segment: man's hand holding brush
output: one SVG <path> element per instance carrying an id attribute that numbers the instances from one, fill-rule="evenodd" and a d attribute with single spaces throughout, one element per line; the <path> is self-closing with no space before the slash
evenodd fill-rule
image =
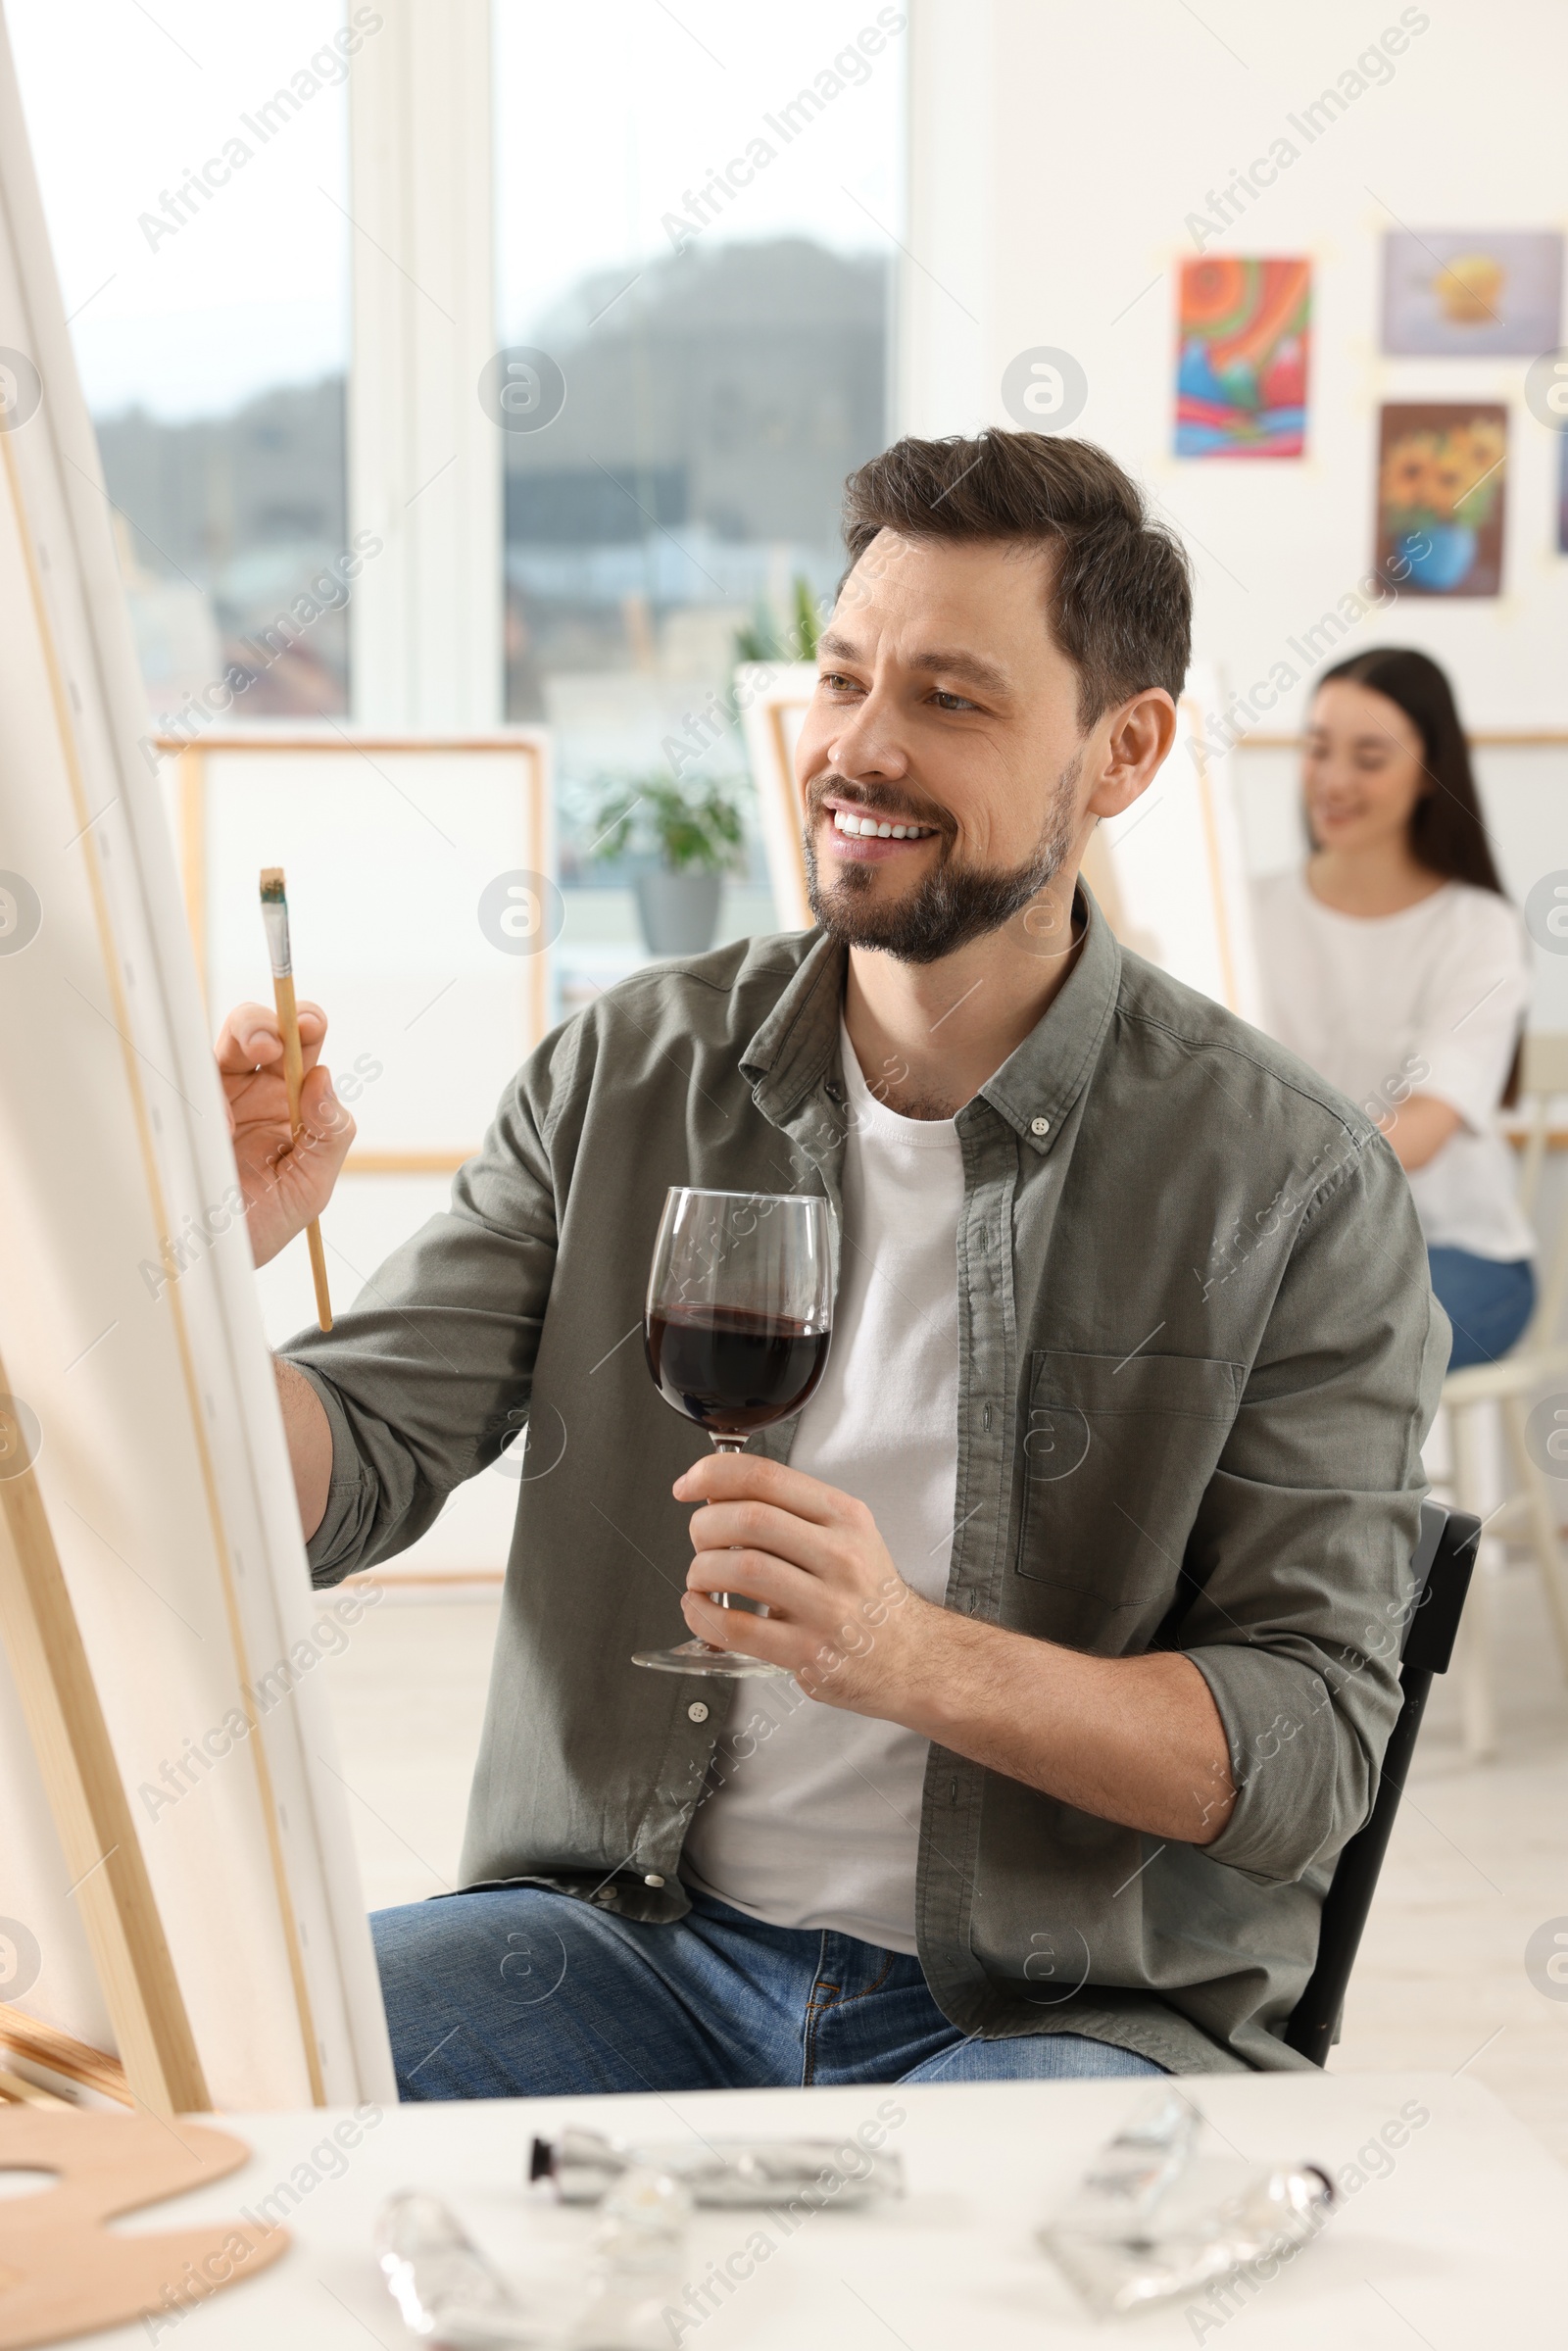
<path id="1" fill-rule="evenodd" d="M 352 1115 L 333 1094 L 329 1071 L 320 1059 L 328 1023 L 318 1004 L 301 1001 L 298 1012 L 305 1075 L 301 1101 L 303 1131 L 297 1148 L 292 1142 L 282 1039 L 276 1010 L 256 1003 L 243 1004 L 227 1014 L 216 1048 L 255 1263 L 263 1266 L 320 1214 L 330 1197 L 356 1130 Z"/>

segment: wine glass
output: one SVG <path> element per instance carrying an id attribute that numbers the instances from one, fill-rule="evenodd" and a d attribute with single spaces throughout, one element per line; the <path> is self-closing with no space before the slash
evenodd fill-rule
<path id="1" fill-rule="evenodd" d="M 831 1328 L 832 1283 L 827 1203 L 821 1198 L 670 1188 L 666 1197 L 651 1269 L 645 1323 L 645 1346 L 650 1371 L 665 1401 L 706 1430 L 717 1451 L 740 1452 L 751 1433 L 796 1414 L 814 1391 L 825 1367 Z M 694 1639 L 668 1650 L 638 1652 L 632 1662 L 658 1670 L 734 1678 L 779 1674 L 786 1669 Z M 745 1606 L 723 1592 L 708 1595 L 722 1607 Z"/>

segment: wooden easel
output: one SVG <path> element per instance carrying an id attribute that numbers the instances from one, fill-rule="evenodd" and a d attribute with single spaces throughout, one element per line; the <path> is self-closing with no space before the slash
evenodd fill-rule
<path id="1" fill-rule="evenodd" d="M 0 1434 L 0 1628 L 120 2053 L 128 2088 L 137 2104 L 163 2119 L 211 2107 L 210 2097 L 131 1814 L 33 1468 L 12 1448 L 25 1445 L 6 1401 L 0 1409 L 8 1425 Z M 0 1360 L 0 1396 L 10 1397 L 4 1367 Z"/>

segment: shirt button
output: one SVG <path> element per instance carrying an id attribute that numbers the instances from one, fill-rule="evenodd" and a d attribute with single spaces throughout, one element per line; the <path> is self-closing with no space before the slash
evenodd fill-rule
<path id="1" fill-rule="evenodd" d="M 1030 1123 L 1030 1133 L 1037 1137 L 1044 1137 L 1050 1130 L 1050 1120 L 1043 1116 L 1036 1116 Z"/>
<path id="2" fill-rule="evenodd" d="M 687 1709 L 688 1719 L 695 1724 L 705 1723 L 709 1717 L 710 1709 L 706 1702 L 698 1700 L 691 1703 Z"/>
<path id="3" fill-rule="evenodd" d="M 656 1873 L 647 1873 L 644 1882 L 647 1886 L 658 1888 L 662 1887 L 665 1883 L 663 1876 Z"/>

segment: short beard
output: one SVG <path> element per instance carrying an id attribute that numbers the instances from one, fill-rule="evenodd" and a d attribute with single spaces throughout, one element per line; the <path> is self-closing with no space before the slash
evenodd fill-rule
<path id="1" fill-rule="evenodd" d="M 846 861 L 839 880 L 829 889 L 821 885 L 813 839 L 822 797 L 837 779 L 828 779 L 808 796 L 808 817 L 804 839 L 808 901 L 813 919 L 826 935 L 847 946 L 887 953 L 901 962 L 921 965 L 940 961 L 978 938 L 991 934 L 1021 912 L 1058 874 L 1069 857 L 1075 836 L 1074 796 L 1083 759 L 1077 754 L 1058 775 L 1034 853 L 1024 864 L 1006 869 L 953 864 L 951 837 L 942 842 L 938 863 L 910 896 L 885 907 L 865 903 L 874 885 L 874 869 Z"/>

